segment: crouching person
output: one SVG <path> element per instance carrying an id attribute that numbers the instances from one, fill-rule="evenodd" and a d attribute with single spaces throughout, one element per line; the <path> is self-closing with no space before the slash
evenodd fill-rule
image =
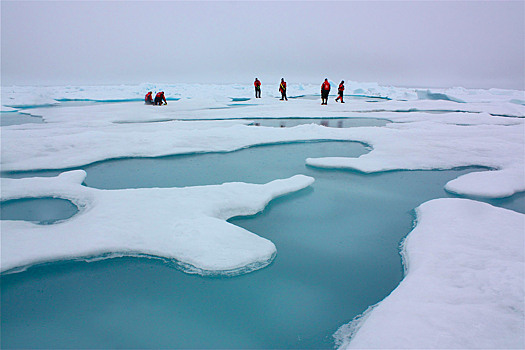
<path id="1" fill-rule="evenodd" d="M 152 92 L 150 91 L 146 94 L 145 99 L 145 104 L 149 105 L 153 105 L 154 103 L 152 95 Z"/>
<path id="2" fill-rule="evenodd" d="M 163 91 L 161 91 L 156 94 L 154 102 L 155 105 L 163 105 L 163 101 L 165 105 L 167 102 Z"/>

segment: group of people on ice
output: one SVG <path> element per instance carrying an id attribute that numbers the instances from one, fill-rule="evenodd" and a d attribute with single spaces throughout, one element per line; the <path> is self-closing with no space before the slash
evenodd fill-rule
<path id="1" fill-rule="evenodd" d="M 150 90 L 145 97 L 145 104 L 154 105 L 160 105 L 167 104 L 167 102 L 163 91 L 158 92 L 153 100 L 153 94 Z M 331 88 L 329 81 L 325 79 L 321 86 L 321 93 L 322 105 L 327 105 L 329 93 Z M 287 85 L 283 77 L 280 83 L 279 90 L 281 94 L 281 100 L 288 100 L 286 95 Z M 335 100 L 336 102 L 340 100 L 341 103 L 344 103 L 343 99 L 344 85 L 344 81 L 341 81 L 338 87 L 338 96 Z M 261 98 L 261 83 L 256 77 L 254 82 L 255 92 L 255 98 Z"/>
<path id="2" fill-rule="evenodd" d="M 328 79 L 325 79 L 321 86 L 321 93 L 322 105 L 327 105 L 328 97 L 331 87 Z M 286 94 L 287 85 L 283 77 L 280 82 L 279 91 L 281 94 L 281 100 L 288 100 Z M 338 87 L 338 96 L 335 100 L 336 102 L 340 100 L 341 103 L 344 103 L 343 99 L 344 89 L 344 81 L 341 81 Z M 260 99 L 261 95 L 261 82 L 256 77 L 254 82 L 255 90 L 255 97 Z"/>
<path id="3" fill-rule="evenodd" d="M 327 105 L 329 92 L 330 92 L 330 84 L 326 78 L 325 80 L 321 86 L 321 94 L 322 102 L 321 104 Z M 338 96 L 335 100 L 336 102 L 340 100 L 341 103 L 344 103 L 343 99 L 344 89 L 344 81 L 341 81 L 341 82 L 338 87 Z"/>
<path id="4" fill-rule="evenodd" d="M 163 91 L 161 91 L 156 94 L 154 99 L 153 100 L 152 91 L 150 91 L 146 94 L 145 99 L 145 104 L 154 105 L 160 105 L 167 104 L 167 102 Z"/>

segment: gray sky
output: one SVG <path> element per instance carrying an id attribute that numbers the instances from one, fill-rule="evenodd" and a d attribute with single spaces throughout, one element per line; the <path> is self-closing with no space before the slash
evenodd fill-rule
<path id="1" fill-rule="evenodd" d="M 491 87 L 525 89 L 525 1 L 301 1 L 191 2 L 169 1 L 11 1 L 1 0 L 1 69 L 2 85 L 25 84 L 122 84 L 148 82 L 167 83 L 251 83 L 256 76 L 264 83 L 277 83 L 282 76 L 290 83 L 299 82 L 321 83 L 325 76 L 334 81 L 347 80 L 409 86 L 443 87 L 458 86 L 487 88 Z"/>

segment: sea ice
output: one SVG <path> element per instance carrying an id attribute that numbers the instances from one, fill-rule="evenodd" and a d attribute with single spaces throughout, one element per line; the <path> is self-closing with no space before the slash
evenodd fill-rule
<path id="1" fill-rule="evenodd" d="M 482 348 L 486 349 L 523 348 L 525 344 L 524 319 L 524 249 L 525 215 L 479 202 L 463 199 L 437 199 L 425 203 L 417 209 L 417 226 L 407 237 L 403 246 L 406 276 L 397 288 L 385 299 L 352 324 L 341 327 L 335 336 L 341 349 L 427 349 L 431 348 L 448 349 Z"/>
<path id="2" fill-rule="evenodd" d="M 366 173 L 402 169 L 414 170 L 421 169 L 448 169 L 456 167 L 479 166 L 499 170 L 471 173 L 448 184 L 446 189 L 459 194 L 496 198 L 505 197 L 525 190 L 525 152 L 523 152 L 525 131 L 523 124 L 513 125 L 454 125 L 435 122 L 414 122 L 406 123 L 390 124 L 383 128 L 370 130 L 367 138 L 358 139 L 373 146 L 373 150 L 369 153 L 356 158 L 331 157 L 306 160 L 307 164 L 318 167 L 355 169 Z"/>
<path id="3" fill-rule="evenodd" d="M 307 159 L 307 164 L 318 167 L 349 168 L 365 172 L 373 172 L 404 169 L 449 169 L 454 167 L 481 166 L 496 170 L 480 175 L 472 174 L 467 178 L 484 178 L 476 181 L 481 185 L 474 189 L 471 181 L 456 182 L 447 187 L 450 191 L 461 194 L 497 197 L 504 197 L 525 190 L 525 181 L 522 170 L 525 165 L 524 152 L 511 150 L 524 150 L 525 119 L 500 117 L 484 113 L 458 113 L 432 114 L 420 112 L 406 113 L 372 112 L 366 113 L 350 111 L 340 105 L 331 104 L 325 109 L 320 109 L 317 101 L 295 100 L 283 105 L 280 101 L 273 99 L 259 105 L 227 110 L 198 109 L 199 100 L 178 101 L 163 107 L 146 106 L 139 102 L 100 104 L 81 107 L 30 109 L 30 114 L 43 116 L 45 124 L 7 126 L 2 128 L 2 170 L 7 171 L 53 168 L 65 169 L 107 159 L 123 157 L 158 156 L 196 152 L 231 151 L 259 144 L 308 140 L 345 140 L 365 143 L 372 148 L 371 152 L 358 158 L 335 158 Z M 383 118 L 393 122 L 384 127 L 366 127 L 342 129 L 324 127 L 316 125 L 303 125 L 291 128 L 246 127 L 247 120 L 234 121 L 216 120 L 227 118 L 284 117 L 336 117 Z M 430 103 L 444 104 L 457 103 L 449 101 L 426 101 Z M 372 105 L 410 102 L 386 101 Z M 501 182 L 502 174 L 513 181 Z M 524 106 L 508 103 L 514 108 L 525 109 Z M 351 110 L 361 108 L 359 101 Z M 471 103 L 462 103 L 468 108 Z M 182 121 L 189 118 L 195 121 Z"/>
<path id="4" fill-rule="evenodd" d="M 262 81 L 262 99 L 231 102 L 253 97 L 252 85 L 192 85 L 188 84 L 88 87 L 2 87 L 2 111 L 14 110 L 42 117 L 46 123 L 2 126 L 2 171 L 45 169 L 65 169 L 111 158 L 159 156 L 197 152 L 230 151 L 260 144 L 308 140 L 342 140 L 362 142 L 370 147 L 370 152 L 357 158 L 310 158 L 305 162 L 311 166 L 377 172 L 393 170 L 443 169 L 478 166 L 488 170 L 468 174 L 451 181 L 445 187 L 450 192 L 464 195 L 498 198 L 525 191 L 525 105 L 525 92 L 499 89 L 479 90 L 459 88 L 426 90 L 380 86 L 375 83 L 347 82 L 345 93 L 377 98 L 347 101 L 345 105 L 330 102 L 328 106 L 319 106 L 319 85 L 289 84 L 289 102 L 279 101 L 277 85 Z M 440 199 L 419 206 L 417 226 L 405 241 L 404 252 L 408 266 L 406 277 L 396 290 L 358 322 L 342 327 L 337 334 L 341 347 L 417 348 L 524 347 L 523 322 L 524 215 L 470 200 Z M 199 273 L 236 272 L 263 267 L 271 261 L 276 249 L 273 243 L 224 221 L 229 217 L 257 213 L 274 197 L 306 187 L 314 180 L 302 175 L 261 185 L 237 183 L 200 187 L 106 191 L 81 186 L 85 172 L 65 172 L 57 178 L 2 179 L 2 200 L 25 197 L 53 196 L 70 200 L 80 208 L 80 214 L 58 224 L 45 226 L 13 221 L 2 221 L 2 271 L 39 262 L 114 254 L 141 254 L 177 260 L 187 268 L 192 265 Z M 315 118 L 381 118 L 393 122 L 382 127 L 330 128 L 312 124 L 286 128 L 245 126 L 250 118 Z M 145 106 L 141 101 L 148 90 L 167 92 L 168 105 L 160 107 Z M 94 103 L 88 106 L 66 106 L 66 101 L 129 101 L 122 103 Z M 34 108 L 62 103 L 62 107 Z"/>
<path id="5" fill-rule="evenodd" d="M 260 211 L 274 198 L 309 186 L 314 179 L 300 174 L 285 180 L 276 180 L 263 185 L 240 183 L 226 183 L 221 185 L 179 188 L 164 188 L 115 190 L 99 190 L 82 186 L 86 173 L 82 170 L 61 173 L 58 177 L 43 178 L 2 179 L 2 200 L 32 197 L 55 197 L 69 200 L 79 207 L 79 213 L 72 218 L 53 225 L 41 225 L 20 221 L 2 220 L 2 245 L 1 270 L 5 271 L 38 263 L 65 259 L 94 258 L 107 255 L 143 255 L 172 260 L 188 272 L 204 274 L 235 274 L 248 272 L 268 265 L 276 253 L 274 243 L 225 221 L 233 216 L 252 215 Z"/>

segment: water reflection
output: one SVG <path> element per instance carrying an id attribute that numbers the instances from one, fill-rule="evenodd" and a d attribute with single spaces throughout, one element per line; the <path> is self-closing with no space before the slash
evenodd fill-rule
<path id="1" fill-rule="evenodd" d="M 283 128 L 288 127 L 292 127 L 305 124 L 315 124 L 327 127 L 342 128 L 361 127 L 384 126 L 391 122 L 385 119 L 367 118 L 283 118 L 285 119 L 277 118 L 256 118 L 251 125 L 256 126 L 278 127 Z"/>

